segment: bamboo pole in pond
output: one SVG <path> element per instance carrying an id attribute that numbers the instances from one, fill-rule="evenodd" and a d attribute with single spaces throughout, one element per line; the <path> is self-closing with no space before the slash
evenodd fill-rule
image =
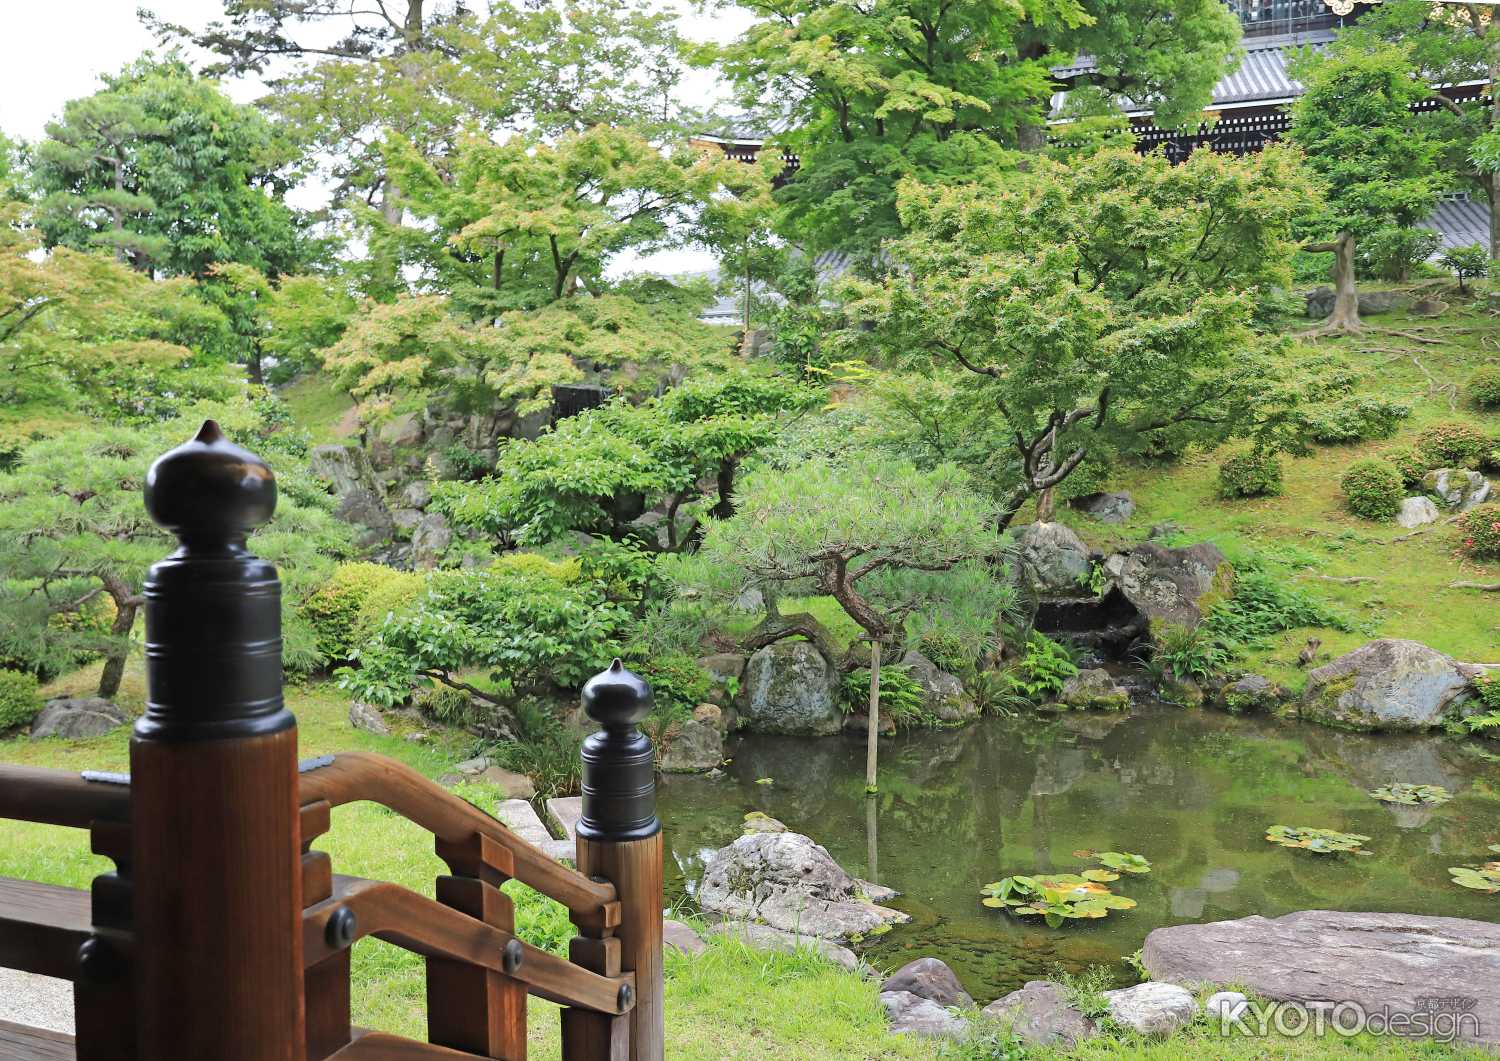
<path id="1" fill-rule="evenodd" d="M 881 641 L 877 638 L 871 638 L 871 669 L 867 738 L 866 775 L 866 792 L 872 794 L 877 791 L 877 775 L 880 683 Z"/>

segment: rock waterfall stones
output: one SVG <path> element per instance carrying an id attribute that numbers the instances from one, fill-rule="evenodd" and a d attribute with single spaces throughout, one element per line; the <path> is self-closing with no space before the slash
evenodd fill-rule
<path id="1" fill-rule="evenodd" d="M 1301 707 L 1302 716 L 1314 721 L 1360 729 L 1424 730 L 1440 724 L 1445 713 L 1470 693 L 1469 679 L 1454 659 L 1417 642 L 1398 639 L 1382 639 L 1368 643 L 1309 673 Z"/>
<path id="2" fill-rule="evenodd" d="M 1381 1011 L 1414 1013 L 1423 1009 L 1425 999 L 1466 999 L 1472 1022 L 1456 1022 L 1460 1037 L 1489 1045 L 1500 1045 L 1500 925 L 1472 920 L 1404 914 L 1303 911 L 1272 919 L 1256 916 L 1221 922 L 1170 926 L 1151 931 L 1144 944 L 1142 961 L 1154 979 L 1181 984 L 1237 984 L 1265 998 L 1307 1005 L 1332 1001 L 1355 1003 L 1369 1013 Z"/>
<path id="3" fill-rule="evenodd" d="M 1051 522 L 1030 524 L 1021 531 L 1018 541 L 1025 576 L 1037 589 L 1045 593 L 1076 593 L 1090 573 L 1090 552 L 1085 543 L 1067 525 Z"/>
<path id="4" fill-rule="evenodd" d="M 1165 622 L 1194 628 L 1213 603 L 1233 592 L 1233 571 L 1223 553 L 1209 542 L 1181 548 L 1168 548 L 1153 542 L 1144 542 L 1126 553 L 1114 554 L 1105 560 L 1104 567 L 1126 598 L 1154 623 Z"/>
<path id="5" fill-rule="evenodd" d="M 840 867 L 824 848 L 802 834 L 787 832 L 759 832 L 743 835 L 713 855 L 706 866 L 698 897 L 703 910 L 733 918 L 763 922 L 775 928 L 835 940 L 866 934 L 882 926 L 911 920 L 907 915 L 860 899 L 860 882 Z"/>
<path id="6" fill-rule="evenodd" d="M 807 735 L 830 735 L 840 731 L 844 722 L 838 706 L 838 674 L 812 643 L 801 641 L 780 641 L 754 652 L 746 664 L 742 687 L 741 716 L 748 728 L 761 732 Z"/>

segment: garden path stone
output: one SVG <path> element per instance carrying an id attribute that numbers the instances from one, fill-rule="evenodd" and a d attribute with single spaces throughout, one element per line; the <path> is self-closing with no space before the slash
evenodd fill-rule
<path id="1" fill-rule="evenodd" d="M 881 986 L 881 992 L 907 992 L 932 1001 L 943 1007 L 973 1005 L 973 999 L 963 987 L 950 967 L 942 961 L 934 957 L 923 957 L 908 963 L 891 974 Z"/>
<path id="2" fill-rule="evenodd" d="M 547 799 L 545 804 L 548 815 L 548 824 L 556 836 L 570 840 L 576 840 L 576 826 L 582 814 L 582 801 L 580 796 L 571 796 Z"/>
<path id="3" fill-rule="evenodd" d="M 1029 981 L 1021 988 L 991 1003 L 982 1010 L 985 1015 L 997 1020 L 1029 1044 L 1039 1046 L 1073 1046 L 1079 1041 L 1097 1036 L 1096 1025 L 1069 1002 L 1065 993 L 1059 985 L 1048 981 Z"/>
<path id="4" fill-rule="evenodd" d="M 0 968 L 0 1020 L 72 1035 L 75 1029 L 73 997 L 73 984 L 64 980 Z"/>
<path id="5" fill-rule="evenodd" d="M 1349 1001 L 1363 1007 L 1366 1014 L 1381 1011 L 1416 1013 L 1435 999 L 1462 999 L 1475 1019 L 1458 1023 L 1461 1038 L 1491 1046 L 1500 1045 L 1500 925 L 1475 920 L 1396 913 L 1361 913 L 1312 910 L 1270 919 L 1257 916 L 1219 922 L 1170 926 L 1154 930 L 1146 937 L 1142 961 L 1153 979 L 1186 985 L 1232 983 L 1268 999 L 1306 1004 Z"/>
<path id="6" fill-rule="evenodd" d="M 672 948 L 687 956 L 692 956 L 702 953 L 707 949 L 707 945 L 694 929 L 682 922 L 671 919 L 663 919 L 663 938 L 664 946 Z"/>
<path id="7" fill-rule="evenodd" d="M 1111 1017 L 1118 1023 L 1139 1033 L 1167 1035 L 1191 1023 L 1197 1014 L 1197 1004 L 1192 994 L 1184 988 L 1171 983 L 1152 981 L 1127 988 L 1103 992 L 1103 996 L 1108 1002 Z"/>

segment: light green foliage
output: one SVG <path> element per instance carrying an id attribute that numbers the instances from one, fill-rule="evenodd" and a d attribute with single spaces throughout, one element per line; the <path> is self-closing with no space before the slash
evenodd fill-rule
<path id="1" fill-rule="evenodd" d="M 1399 510 L 1405 491 L 1401 475 L 1389 465 L 1376 460 L 1362 460 L 1351 465 L 1340 478 L 1340 487 L 1344 495 L 1346 507 L 1354 514 L 1370 520 L 1387 520 L 1393 518 Z"/>
<path id="2" fill-rule="evenodd" d="M 514 564 L 498 563 L 485 570 L 430 574 L 425 592 L 413 602 L 395 610 L 355 653 L 358 666 L 337 671 L 339 684 L 361 698 L 384 706 L 404 702 L 413 688 L 438 682 L 498 704 L 508 704 L 516 693 L 555 687 L 576 688 L 618 654 L 629 614 L 621 605 L 609 601 L 601 584 L 580 579 L 563 565 Z M 486 669 L 497 692 L 484 689 L 460 676 L 461 671 Z"/>
<path id="3" fill-rule="evenodd" d="M 34 674 L 0 668 L 0 732 L 29 723 L 43 708 L 38 681 Z"/>
<path id="4" fill-rule="evenodd" d="M 636 653 L 627 651 L 623 658 L 627 666 L 651 686 L 654 702 L 653 715 L 658 727 L 690 717 L 694 708 L 708 700 L 713 686 L 713 676 L 700 665 L 695 657 L 683 652 Z"/>
<path id="5" fill-rule="evenodd" d="M 716 480 L 718 497 L 712 514 L 722 517 L 732 512 L 735 475 L 743 458 L 773 440 L 784 418 L 818 403 L 818 393 L 791 380 L 742 372 L 694 380 L 640 406 L 618 400 L 562 421 L 536 441 L 512 440 L 501 449 L 494 476 L 476 484 L 438 484 L 434 504 L 457 523 L 530 545 L 544 544 L 571 530 L 599 534 L 650 550 L 684 548 L 700 521 L 701 481 Z M 661 531 L 632 525 L 632 521 L 659 502 L 667 506 Z"/>
<path id="6" fill-rule="evenodd" d="M 413 601 L 425 587 L 422 575 L 397 570 L 384 565 L 360 561 L 338 565 L 327 579 L 300 604 L 300 612 L 314 630 L 318 655 L 325 664 L 348 662 L 357 647 L 374 634 L 387 615 Z"/>
<path id="7" fill-rule="evenodd" d="M 1493 410 L 1500 407 L 1500 366 L 1487 365 L 1476 369 L 1469 378 L 1465 388 L 1466 395 L 1472 403 L 1481 408 Z"/>
<path id="8" fill-rule="evenodd" d="M 1340 444 L 1388 438 L 1395 434 L 1401 422 L 1410 415 L 1411 406 L 1407 403 L 1365 395 L 1347 395 L 1331 403 L 1308 411 L 1309 433 L 1316 442 L 1324 444 Z"/>
<path id="9" fill-rule="evenodd" d="M 1226 500 L 1249 497 L 1278 496 L 1283 491 L 1281 461 L 1277 454 L 1261 450 L 1253 450 L 1225 458 L 1219 465 L 1218 495 Z"/>
<path id="10" fill-rule="evenodd" d="M 1428 469 L 1441 467 L 1474 469 L 1482 466 L 1496 443 L 1481 430 L 1464 421 L 1447 421 L 1434 424 L 1418 434 L 1415 444 L 1429 463 Z"/>
<path id="11" fill-rule="evenodd" d="M 1232 659 L 1232 649 L 1202 624 L 1188 626 L 1172 623 L 1164 623 L 1155 631 L 1156 643 L 1151 660 L 1152 666 L 1181 680 L 1203 681 L 1222 670 Z"/>
<path id="12" fill-rule="evenodd" d="M 1078 668 L 1064 647 L 1038 631 L 1032 630 L 1027 633 L 1024 653 L 1006 672 L 1013 689 L 1033 702 L 1046 699 L 1060 692 L 1066 680 L 1078 674 Z"/>
<path id="13" fill-rule="evenodd" d="M 49 246 L 108 249 L 137 268 L 203 278 L 215 263 L 240 262 L 274 272 L 289 272 L 308 254 L 296 218 L 280 198 L 287 185 L 277 174 L 290 160 L 290 147 L 256 107 L 233 103 L 215 84 L 195 77 L 186 63 L 175 57 L 158 61 L 148 55 L 105 80 L 106 87 L 92 96 L 70 101 L 36 148 L 35 179 L 42 197 L 37 218 Z"/>
<path id="14" fill-rule="evenodd" d="M 94 427 L 27 447 L 14 470 L 0 476 L 0 654 L 56 672 L 84 653 L 103 653 L 107 660 L 100 695 L 113 696 L 128 650 L 146 568 L 175 549 L 175 541 L 149 521 L 141 497 L 142 481 L 152 459 L 192 437 L 202 419 L 196 416 L 149 427 Z M 279 498 L 275 519 L 250 537 L 250 549 L 279 567 L 283 583 L 284 657 L 288 670 L 306 670 L 318 661 L 312 633 L 295 604 L 331 571 L 334 559 L 348 549 L 348 530 L 331 518 L 327 493 L 307 472 L 299 438 L 266 429 L 264 416 L 245 403 L 202 410 L 214 414 L 228 435 L 262 454 L 278 477 Z M 58 625 L 49 617 L 74 613 L 105 597 L 115 610 L 108 632 Z"/>
<path id="15" fill-rule="evenodd" d="M 926 709 L 924 690 L 902 666 L 882 666 L 880 673 L 880 710 L 883 717 L 889 717 L 898 730 L 936 726 L 940 721 Z M 840 705 L 845 713 L 863 713 L 868 709 L 871 674 L 869 668 L 859 668 L 844 675 L 840 690 Z"/>
<path id="16" fill-rule="evenodd" d="M 1490 270 L 1490 261 L 1488 249 L 1477 243 L 1471 245 L 1451 248 L 1440 256 L 1438 263 L 1453 273 L 1459 284 L 1460 293 L 1468 293 L 1466 281 L 1487 276 Z"/>
<path id="17" fill-rule="evenodd" d="M 410 211 L 432 224 L 426 241 L 416 229 L 406 229 L 402 240 L 411 263 L 428 270 L 430 279 L 454 291 L 456 299 L 472 312 L 494 315 L 513 309 L 531 309 L 574 295 L 581 288 L 600 295 L 606 263 L 623 252 L 648 252 L 685 243 L 741 242 L 760 224 L 768 209 L 769 178 L 760 168 L 727 159 L 720 151 L 678 143 L 664 149 L 634 129 L 598 125 L 553 139 L 516 136 L 499 143 L 480 136 L 466 137 L 440 166 L 426 158 L 409 142 L 394 139 L 387 147 L 389 163 Z"/>
<path id="18" fill-rule="evenodd" d="M 1427 805 L 1439 805 L 1449 802 L 1453 796 L 1448 790 L 1440 786 L 1420 784 L 1394 783 L 1373 790 L 1369 794 L 1374 798 L 1383 802 L 1410 806 Z"/>
<path id="19" fill-rule="evenodd" d="M 1487 503 L 1475 507 L 1460 518 L 1461 549 L 1469 556 L 1483 560 L 1500 559 L 1500 503 Z"/>
<path id="20" fill-rule="evenodd" d="M 1175 126 L 1208 103 L 1213 84 L 1224 73 L 1239 34 L 1235 19 L 1221 6 L 1201 0 L 1167 5 L 1154 0 L 1062 1 L 1036 6 L 1007 5 L 996 0 L 933 7 L 897 0 L 855 5 L 814 0 L 795 0 L 756 12 L 761 17 L 735 43 L 706 51 L 736 85 L 743 107 L 757 114 L 773 100 L 775 112 L 793 115 L 793 129 L 778 140 L 800 157 L 801 167 L 777 194 L 785 207 L 784 231 L 813 250 L 838 249 L 869 259 L 883 240 L 899 234 L 895 189 L 904 178 L 931 185 L 962 183 L 997 165 L 1014 164 L 1016 148 L 1041 147 L 1055 85 L 1048 67 L 1067 56 L 1087 52 L 1096 62 L 1098 88 L 1075 99 L 1066 138 L 1081 150 L 1119 132 L 1118 97 L 1152 100 L 1160 119 Z M 1155 27 L 1168 23 L 1173 32 L 1161 34 Z"/>
<path id="21" fill-rule="evenodd" d="M 262 352 L 276 362 L 267 372 L 268 382 L 284 383 L 301 373 L 318 367 L 320 352 L 334 345 L 343 334 L 354 314 L 357 304 L 342 281 L 313 275 L 285 276 L 274 286 L 271 299 L 265 309 L 267 332 L 261 343 Z"/>
<path id="22" fill-rule="evenodd" d="M 850 331 L 847 342 L 888 359 L 933 363 L 969 373 L 965 394 L 973 409 L 991 416 L 995 435 L 1008 438 L 1002 526 L 1029 496 L 1064 482 L 1084 460 L 1252 436 L 1273 449 L 1292 444 L 1298 431 L 1293 411 L 1304 390 L 1273 369 L 1280 340 L 1258 334 L 1252 324 L 1260 301 L 1273 286 L 1290 283 L 1291 225 L 1311 200 L 1311 189 L 1291 152 L 1275 149 L 1238 161 L 1201 151 L 1177 167 L 1160 157 L 1110 150 L 1068 165 L 1037 160 L 1029 173 L 993 186 L 935 189 L 905 185 L 900 207 L 907 235 L 890 246 L 900 267 L 881 284 L 853 284 L 850 318 L 874 322 L 872 332 Z"/>
<path id="23" fill-rule="evenodd" d="M 1377 229 L 1360 241 L 1358 257 L 1359 268 L 1380 279 L 1402 283 L 1408 282 L 1412 269 L 1425 263 L 1441 245 L 1441 235 L 1431 229 L 1391 226 Z"/>
<path id="24" fill-rule="evenodd" d="M 1319 854 L 1334 854 L 1347 852 L 1366 854 L 1361 845 L 1371 838 L 1365 835 L 1340 833 L 1334 830 L 1308 827 L 1289 827 L 1281 825 L 1268 826 L 1265 839 L 1280 846 L 1310 851 Z"/>
<path id="25" fill-rule="evenodd" d="M 1430 94 L 1416 67 L 1408 45 L 1349 40 L 1320 53 L 1305 48 L 1292 65 L 1292 72 L 1306 87 L 1293 107 L 1289 138 L 1306 152 L 1307 164 L 1327 183 L 1327 198 L 1321 218 L 1312 225 L 1324 234 L 1349 233 L 1357 239 L 1390 228 L 1411 228 L 1430 212 L 1443 185 L 1436 172 L 1441 143 L 1429 126 L 1411 108 Z"/>

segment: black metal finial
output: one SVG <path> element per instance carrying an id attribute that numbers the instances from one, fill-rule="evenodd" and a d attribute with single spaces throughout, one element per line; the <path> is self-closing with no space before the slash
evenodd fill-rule
<path id="1" fill-rule="evenodd" d="M 280 587 L 274 566 L 255 557 L 245 549 L 245 535 L 271 518 L 277 501 L 274 474 L 259 457 L 229 441 L 213 420 L 206 420 L 194 439 L 158 457 L 147 473 L 144 490 L 146 508 L 154 521 L 179 537 L 181 548 L 151 568 L 145 581 L 147 711 L 134 727 L 138 739 L 197 740 L 275 732 L 295 724 L 282 702 Z"/>
<path id="2" fill-rule="evenodd" d="M 651 687 L 616 659 L 607 670 L 593 677 L 583 686 L 582 703 L 586 714 L 604 728 L 583 741 L 582 814 L 576 833 L 585 839 L 619 841 L 643 839 L 659 832 L 661 827 L 655 811 L 654 749 L 649 739 L 637 727 L 652 708 Z"/>
<path id="3" fill-rule="evenodd" d="M 276 479 L 267 465 L 256 455 L 230 442 L 213 419 L 205 420 L 194 439 L 160 456 L 150 467 L 145 482 L 145 506 L 154 521 L 190 545 L 238 539 L 270 520 L 276 505 Z"/>

